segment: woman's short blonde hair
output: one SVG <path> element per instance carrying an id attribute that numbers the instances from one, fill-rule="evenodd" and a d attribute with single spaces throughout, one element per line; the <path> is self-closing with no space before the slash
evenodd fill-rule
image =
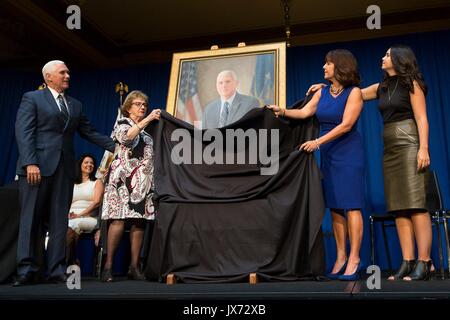
<path id="1" fill-rule="evenodd" d="M 140 98 L 144 100 L 147 105 L 148 103 L 148 96 L 144 93 L 143 92 L 138 90 L 134 90 L 128 94 L 122 106 L 121 107 L 121 112 L 125 117 L 129 117 L 129 111 L 132 105 L 134 99 L 139 98 Z"/>

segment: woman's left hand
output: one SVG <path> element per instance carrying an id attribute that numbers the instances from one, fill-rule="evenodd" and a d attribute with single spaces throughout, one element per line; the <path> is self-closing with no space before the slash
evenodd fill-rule
<path id="1" fill-rule="evenodd" d="M 420 171 L 426 168 L 430 165 L 430 159 L 429 155 L 428 150 L 424 149 L 419 149 L 417 157 L 417 170 Z"/>
<path id="2" fill-rule="evenodd" d="M 319 148 L 318 142 L 315 140 L 311 140 L 304 143 L 300 146 L 299 150 L 303 150 L 307 152 L 313 152 Z"/>

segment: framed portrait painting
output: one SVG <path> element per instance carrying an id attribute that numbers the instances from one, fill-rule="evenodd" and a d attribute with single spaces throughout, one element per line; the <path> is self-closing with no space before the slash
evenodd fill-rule
<path id="1" fill-rule="evenodd" d="M 251 109 L 270 104 L 275 104 L 285 107 L 286 103 L 286 86 L 285 82 L 286 74 L 286 44 L 282 42 L 267 44 L 179 53 L 175 53 L 173 56 L 166 110 L 172 115 L 197 127 L 204 128 L 220 127 L 236 121 Z"/>

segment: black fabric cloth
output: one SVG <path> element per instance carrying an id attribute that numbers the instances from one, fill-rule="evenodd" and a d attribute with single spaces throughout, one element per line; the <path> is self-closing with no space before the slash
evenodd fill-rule
<path id="1" fill-rule="evenodd" d="M 265 108 L 258 108 L 250 111 L 238 122 L 217 130 L 223 132 L 228 129 L 279 129 L 279 171 L 273 175 L 260 175 L 261 164 L 185 164 L 175 165 L 171 160 L 171 151 L 178 142 L 171 142 L 171 136 L 175 129 L 186 129 L 194 136 L 194 130 L 192 126 L 163 112 L 159 123 L 148 129 L 154 138 L 156 202 L 158 208 L 149 255 L 145 272 L 147 279 L 163 281 L 167 274 L 173 273 L 180 282 L 208 281 L 213 282 L 227 282 L 248 281 L 248 274 L 254 272 L 263 280 L 287 280 L 314 279 L 323 274 L 325 266 L 324 249 L 321 226 L 325 208 L 321 189 L 320 172 L 313 155 L 298 151 L 297 146 L 304 141 L 318 137 L 318 124 L 315 118 L 299 121 L 292 121 L 275 117 L 272 111 Z M 294 107 L 303 106 L 305 101 L 299 101 Z"/>
<path id="2" fill-rule="evenodd" d="M 20 210 L 19 205 L 19 194 L 17 182 L 14 182 L 13 184 L 6 186 L 0 188 L 0 201 L 1 205 L 0 214 L 0 283 L 12 282 L 12 277 L 15 272 L 16 268 L 17 239 L 19 224 L 19 214 Z"/>
<path id="3" fill-rule="evenodd" d="M 385 124 L 409 119 L 414 119 L 414 114 L 412 108 L 409 89 L 402 83 L 399 77 L 396 75 L 386 79 L 386 87 L 379 86 L 377 90 L 377 97 L 379 101 L 379 109 Z"/>

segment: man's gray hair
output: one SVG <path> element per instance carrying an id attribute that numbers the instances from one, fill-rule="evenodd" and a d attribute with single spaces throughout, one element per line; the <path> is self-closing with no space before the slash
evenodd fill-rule
<path id="1" fill-rule="evenodd" d="M 45 81 L 46 79 L 45 75 L 48 73 L 52 73 L 57 65 L 61 64 L 65 64 L 63 61 L 59 60 L 53 60 L 48 62 L 43 66 L 42 70 L 42 74 Z"/>
<path id="2" fill-rule="evenodd" d="M 232 75 L 231 76 L 234 80 L 238 80 L 236 73 L 232 70 L 224 70 L 222 71 L 218 74 L 217 79 L 222 76 L 228 75 Z"/>

